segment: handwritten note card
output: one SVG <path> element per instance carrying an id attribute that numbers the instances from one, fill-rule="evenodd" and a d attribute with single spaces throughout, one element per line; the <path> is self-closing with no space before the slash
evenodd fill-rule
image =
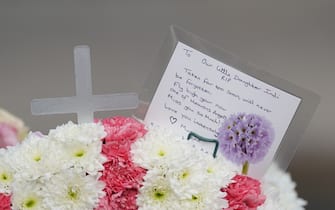
<path id="1" fill-rule="evenodd" d="M 213 58 L 206 55 L 195 49 L 180 42 L 178 42 L 155 94 L 145 117 L 145 121 L 150 124 L 168 126 L 186 138 L 187 134 L 191 131 L 195 132 L 207 138 L 217 138 L 218 133 L 218 129 L 227 118 L 232 114 L 241 113 L 253 113 L 263 116 L 272 122 L 275 133 L 275 140 L 271 147 L 269 152 L 265 159 L 255 167 L 251 167 L 250 174 L 256 176 L 260 176 L 271 162 L 278 147 L 299 105 L 301 99 L 246 74 Z M 210 146 L 202 146 L 205 151 L 212 153 Z"/>

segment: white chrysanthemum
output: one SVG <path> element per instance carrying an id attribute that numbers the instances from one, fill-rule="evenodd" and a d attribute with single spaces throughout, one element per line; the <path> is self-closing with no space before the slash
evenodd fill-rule
<path id="1" fill-rule="evenodd" d="M 98 142 L 93 142 L 89 144 L 84 144 L 80 142 L 71 142 L 65 143 L 64 141 L 62 149 L 65 154 L 66 164 L 67 168 L 75 168 L 76 170 L 86 172 L 93 175 L 97 174 L 99 170 L 100 171 L 104 169 L 103 164 L 106 160 L 106 158 L 101 154 L 102 146 L 102 142 L 100 141 L 96 141 Z"/>
<path id="2" fill-rule="evenodd" d="M 205 168 L 202 164 L 202 162 L 195 162 L 198 160 L 190 161 L 183 160 L 182 163 L 183 167 L 175 170 L 170 170 L 170 172 L 166 175 L 169 180 L 174 191 L 181 199 L 185 199 L 190 197 L 194 194 L 198 193 L 199 189 L 201 188 L 205 181 L 206 176 L 205 175 Z M 187 162 L 190 164 L 185 164 Z M 191 158 L 188 160 L 192 160 Z"/>
<path id="3" fill-rule="evenodd" d="M 278 165 L 273 164 L 265 175 L 262 181 L 262 190 L 266 196 L 266 200 L 264 204 L 257 209 L 262 210 L 303 210 L 306 203 L 303 199 L 299 198 L 295 189 L 296 185 L 292 180 L 289 174 L 279 169 Z"/>
<path id="4" fill-rule="evenodd" d="M 91 174 L 95 174 L 99 171 L 104 169 L 102 164 L 107 160 L 101 154 L 102 143 L 101 140 L 106 134 L 103 125 L 94 123 L 75 124 L 69 121 L 68 123 L 58 127 L 54 130 L 50 130 L 49 134 L 49 138 L 54 141 L 62 144 L 62 148 L 61 150 L 65 153 L 64 156 L 66 162 L 63 164 L 68 168 L 74 168 L 80 171 L 84 171 Z"/>
<path id="5" fill-rule="evenodd" d="M 15 172 L 15 179 L 20 180 L 34 180 L 39 178 L 43 176 L 50 176 L 63 168 L 64 158 L 64 154 L 59 144 L 55 142 L 49 141 L 48 136 L 37 135 L 31 132 L 21 145 L 17 145 L 13 150 L 10 162 L 11 166 Z"/>
<path id="6" fill-rule="evenodd" d="M 0 148 L 0 193 L 6 193 L 6 194 L 10 193 L 10 187 L 13 181 L 13 177 L 14 173 L 11 167 L 10 166 L 8 159 L 9 158 L 11 157 L 10 150 L 8 150 Z"/>
<path id="7" fill-rule="evenodd" d="M 133 161 L 137 164 L 147 169 L 151 169 L 155 167 L 160 167 L 166 169 L 173 166 L 170 165 L 178 165 L 181 158 L 189 155 L 190 151 L 190 147 L 185 147 L 185 140 L 182 140 L 181 137 L 174 135 L 171 131 L 167 129 L 157 128 L 151 128 L 148 132 L 144 137 L 138 140 L 132 144 L 131 152 L 133 156 Z"/>
<path id="8" fill-rule="evenodd" d="M 12 209 L 15 210 L 45 210 L 44 201 L 42 195 L 41 188 L 42 186 L 37 182 L 14 182 L 13 184 L 12 199 L 11 197 L 12 203 Z"/>
<path id="9" fill-rule="evenodd" d="M 144 182 L 142 187 L 140 188 L 139 193 L 136 200 L 139 210 L 155 210 L 159 209 L 164 210 L 181 209 L 181 204 L 172 189 L 168 179 L 162 175 L 160 170 L 151 170 L 147 172 L 144 178 Z"/>
<path id="10" fill-rule="evenodd" d="M 185 140 L 171 133 L 171 130 L 159 128 L 151 128 L 147 134 L 132 145 L 133 161 L 148 170 L 138 197 L 137 202 L 141 209 L 203 209 L 220 210 L 227 207 L 227 200 L 223 199 L 225 195 L 220 189 L 230 183 L 232 178 L 236 173 L 237 169 L 235 168 L 222 157 L 215 159 L 210 155 L 203 152 L 192 146 L 192 142 Z"/>
<path id="11" fill-rule="evenodd" d="M 186 156 L 179 161 L 180 167 L 173 169 L 171 173 L 167 174 L 167 176 L 170 180 L 171 186 L 179 199 L 181 199 L 181 203 L 182 207 L 179 209 L 197 209 L 220 210 L 228 206 L 227 200 L 223 199 L 225 195 L 220 189 L 230 183 L 232 178 L 235 174 L 229 164 L 225 164 L 224 159 L 215 159 L 210 155 L 204 153 L 196 148 L 191 148 L 192 154 L 191 156 Z"/>
<path id="12" fill-rule="evenodd" d="M 66 124 L 59 126 L 55 129 L 53 129 L 49 131 L 49 135 L 50 139 L 57 141 L 66 142 L 79 142 L 84 144 L 88 144 L 92 143 L 96 141 L 99 141 L 106 136 L 103 125 L 102 125 L 98 123 L 91 123 L 75 124 L 70 121 Z"/>
<path id="13" fill-rule="evenodd" d="M 222 198 L 224 198 L 226 194 L 225 193 L 220 191 L 220 188 L 215 187 L 210 184 L 206 184 L 204 183 L 202 187 L 199 189 L 197 193 L 192 194 L 190 198 L 183 200 L 182 205 L 180 209 L 205 210 L 221 210 L 228 207 L 228 201 Z"/>
<path id="14" fill-rule="evenodd" d="M 231 181 L 231 180 L 235 175 L 239 173 L 240 168 L 235 165 L 234 165 L 229 161 L 224 158 L 221 154 L 218 154 L 216 158 L 211 157 L 213 156 L 208 156 L 208 155 L 202 158 L 202 162 L 206 162 L 205 168 L 206 170 L 207 180 L 212 180 L 216 186 L 219 186 L 224 187 L 228 185 Z"/>
<path id="15" fill-rule="evenodd" d="M 43 189 L 44 196 L 45 201 L 46 209 L 61 210 L 74 210 L 72 209 L 89 210 L 93 209 L 98 203 L 100 198 L 104 197 L 103 187 L 104 189 L 104 183 L 97 180 L 98 178 L 95 176 L 86 175 L 85 173 L 79 174 L 72 170 L 68 170 L 54 176 L 53 176 Z"/>

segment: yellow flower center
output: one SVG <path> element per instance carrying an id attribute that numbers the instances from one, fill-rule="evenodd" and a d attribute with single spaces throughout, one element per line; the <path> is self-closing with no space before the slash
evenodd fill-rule
<path id="1" fill-rule="evenodd" d="M 160 192 L 156 192 L 154 195 L 156 199 L 160 199 L 164 197 L 164 193 Z"/>
<path id="2" fill-rule="evenodd" d="M 68 196 L 70 199 L 71 200 L 77 200 L 79 199 L 79 195 L 80 191 L 77 187 L 72 187 L 72 186 L 68 188 Z"/>
<path id="3" fill-rule="evenodd" d="M 159 149 L 158 155 L 161 157 L 165 156 L 166 153 L 164 152 L 166 151 L 160 150 Z"/>
<path id="4" fill-rule="evenodd" d="M 75 158 L 76 157 L 83 157 L 85 155 L 85 151 L 82 149 L 79 150 L 74 153 Z"/>
<path id="5" fill-rule="evenodd" d="M 153 191 L 153 198 L 156 200 L 160 200 L 160 201 L 165 199 L 167 195 L 167 193 L 164 189 L 160 189 L 154 188 Z"/>
<path id="6" fill-rule="evenodd" d="M 1 174 L 1 179 L 5 181 L 9 178 L 8 177 L 7 174 Z"/>
<path id="7" fill-rule="evenodd" d="M 215 171 L 211 168 L 207 168 L 207 173 L 213 173 Z"/>
<path id="8" fill-rule="evenodd" d="M 1 174 L 0 175 L 0 180 L 6 182 L 11 180 L 11 175 L 4 172 Z"/>
<path id="9" fill-rule="evenodd" d="M 39 162 L 41 160 L 41 156 L 39 155 L 37 155 L 32 158 L 37 162 Z"/>
<path id="10" fill-rule="evenodd" d="M 28 199 L 24 201 L 23 206 L 28 209 L 33 208 L 38 204 L 36 203 L 38 203 L 36 198 L 28 198 Z"/>
<path id="11" fill-rule="evenodd" d="M 195 195 L 192 195 L 192 200 L 195 201 L 199 199 L 199 197 Z"/>
<path id="12" fill-rule="evenodd" d="M 180 176 L 180 179 L 187 179 L 188 178 L 190 174 L 189 171 L 184 171 L 180 174 L 179 178 Z"/>

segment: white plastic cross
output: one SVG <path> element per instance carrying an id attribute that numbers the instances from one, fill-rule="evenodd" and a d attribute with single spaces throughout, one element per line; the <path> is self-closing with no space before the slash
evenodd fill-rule
<path id="1" fill-rule="evenodd" d="M 76 92 L 76 96 L 70 97 L 51 98 L 39 99 L 33 99 L 31 102 L 31 111 L 33 115 L 59 114 L 66 113 L 77 113 L 78 123 L 93 122 L 94 118 L 94 111 L 109 111 L 114 110 L 135 109 L 138 105 L 138 95 L 135 93 L 130 93 L 106 95 L 92 95 L 91 65 L 90 56 L 90 48 L 87 46 L 76 46 L 74 49 L 74 62 L 75 72 Z"/>

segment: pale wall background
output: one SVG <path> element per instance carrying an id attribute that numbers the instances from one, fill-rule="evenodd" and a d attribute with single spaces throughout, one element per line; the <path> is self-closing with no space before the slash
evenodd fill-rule
<path id="1" fill-rule="evenodd" d="M 79 44 L 87 44 L 91 46 L 92 56 L 94 93 L 101 94 L 135 91 L 139 91 L 149 73 L 150 68 L 171 24 L 177 24 L 271 73 L 307 89 L 312 90 L 321 96 L 321 103 L 303 137 L 301 144 L 289 169 L 298 184 L 298 190 L 301 196 L 309 200 L 308 209 L 335 209 L 333 200 L 335 171 L 334 167 L 335 133 L 334 118 L 335 92 L 335 11 L 335 0 L 290 0 L 272 1 L 266 0 L 168 1 L 131 1 L 127 0 L 113 1 L 2 1 L 0 3 L 0 105 L 21 117 L 34 130 L 46 131 L 65 121 L 74 120 L 75 115 L 69 115 L 36 117 L 30 115 L 30 101 L 34 98 L 69 96 L 74 95 L 74 83 L 72 47 Z M 107 114 L 130 114 L 126 111 Z"/>

